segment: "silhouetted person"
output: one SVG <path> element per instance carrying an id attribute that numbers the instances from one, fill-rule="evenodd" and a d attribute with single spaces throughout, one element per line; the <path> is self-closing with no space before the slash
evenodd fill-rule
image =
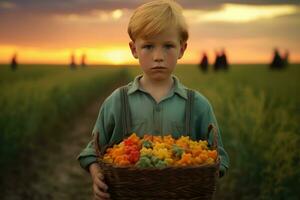
<path id="1" fill-rule="evenodd" d="M 84 67 L 86 66 L 86 55 L 84 54 L 82 54 L 81 61 L 81 66 Z"/>
<path id="2" fill-rule="evenodd" d="M 218 52 L 216 51 L 215 50 L 216 58 L 214 64 L 214 70 L 216 71 L 220 70 L 221 66 L 220 60 L 220 56 Z"/>
<path id="3" fill-rule="evenodd" d="M 12 58 L 11 61 L 11 65 L 10 66 L 13 71 L 15 71 L 16 70 L 18 65 L 17 60 L 17 54 L 15 53 Z"/>
<path id="4" fill-rule="evenodd" d="M 283 61 L 281 57 L 277 48 L 274 49 L 274 54 L 273 59 L 270 65 L 270 68 L 273 69 L 282 69 L 284 65 Z"/>
<path id="5" fill-rule="evenodd" d="M 74 53 L 72 53 L 70 59 L 71 59 L 70 66 L 71 69 L 75 69 L 76 68 L 75 57 Z"/>
<path id="6" fill-rule="evenodd" d="M 200 69 L 204 72 L 207 72 L 208 68 L 208 58 L 206 53 L 204 51 L 202 59 L 199 65 Z"/>
<path id="7" fill-rule="evenodd" d="M 224 49 L 223 49 L 219 59 L 220 59 L 219 63 L 220 61 L 220 68 L 226 70 L 228 70 L 229 67 L 226 54 Z"/>
<path id="8" fill-rule="evenodd" d="M 289 52 L 287 49 L 282 57 L 283 63 L 283 67 L 287 67 L 289 64 Z"/>

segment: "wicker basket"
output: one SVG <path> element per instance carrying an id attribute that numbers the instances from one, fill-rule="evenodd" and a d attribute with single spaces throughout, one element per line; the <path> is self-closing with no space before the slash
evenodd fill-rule
<path id="1" fill-rule="evenodd" d="M 104 163 L 99 158 L 99 163 L 105 176 L 105 181 L 109 188 L 108 190 L 113 200 L 191 200 L 198 199 L 211 200 L 216 189 L 216 183 L 218 178 L 219 166 L 220 161 L 218 156 L 217 163 L 198 166 L 174 167 L 168 167 L 161 169 L 154 168 L 146 169 L 142 169 L 131 167 L 118 167 Z M 212 124 L 208 128 L 210 133 L 213 129 L 214 137 L 212 149 L 217 149 L 217 134 L 216 129 Z M 96 137 L 95 145 L 96 151 L 100 153 L 99 145 L 98 145 Z"/>

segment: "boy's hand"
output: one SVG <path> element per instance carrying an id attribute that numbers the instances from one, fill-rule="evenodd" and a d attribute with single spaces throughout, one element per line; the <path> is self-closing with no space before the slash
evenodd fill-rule
<path id="1" fill-rule="evenodd" d="M 105 184 L 104 180 L 104 176 L 101 172 L 100 166 L 96 163 L 92 163 L 89 168 L 93 183 L 93 188 L 94 200 L 106 200 L 110 199 L 110 197 L 109 193 L 107 193 L 108 186 Z"/>

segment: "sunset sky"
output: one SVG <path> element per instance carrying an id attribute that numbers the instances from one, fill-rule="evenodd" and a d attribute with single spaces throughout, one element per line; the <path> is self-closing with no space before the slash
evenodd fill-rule
<path id="1" fill-rule="evenodd" d="M 127 25 L 134 8 L 147 1 L 141 0 L 32 0 L 0 0 L 0 63 L 8 63 L 16 51 L 18 55 L 18 61 L 22 63 L 69 63 L 70 55 L 73 51 L 78 62 L 83 53 L 87 55 L 87 64 L 136 64 L 137 62 L 132 56 L 128 47 L 129 38 L 127 34 Z M 187 52 L 180 63 L 198 63 L 204 50 L 208 53 L 209 61 L 213 63 L 215 52 L 225 48 L 230 63 L 265 63 L 270 61 L 274 47 L 278 47 L 282 53 L 289 49 L 291 62 L 300 62 L 300 0 L 233 0 L 229 1 L 221 0 L 216 1 L 200 0 L 177 0 L 184 7 L 184 14 L 188 22 L 190 35 Z"/>

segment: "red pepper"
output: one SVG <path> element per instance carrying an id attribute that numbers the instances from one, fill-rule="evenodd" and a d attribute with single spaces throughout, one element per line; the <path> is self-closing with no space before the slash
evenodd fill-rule
<path id="1" fill-rule="evenodd" d="M 134 164 L 138 161 L 140 156 L 140 152 L 137 150 L 133 151 L 130 152 L 128 160 L 132 163 Z"/>
<path id="2" fill-rule="evenodd" d="M 124 142 L 125 146 L 130 146 L 134 145 L 134 142 L 129 138 L 127 139 L 125 139 Z"/>
<path id="3" fill-rule="evenodd" d="M 130 152 L 135 151 L 139 151 L 138 146 L 134 145 L 130 146 L 126 146 L 126 144 L 124 148 L 125 154 L 130 154 Z"/>

